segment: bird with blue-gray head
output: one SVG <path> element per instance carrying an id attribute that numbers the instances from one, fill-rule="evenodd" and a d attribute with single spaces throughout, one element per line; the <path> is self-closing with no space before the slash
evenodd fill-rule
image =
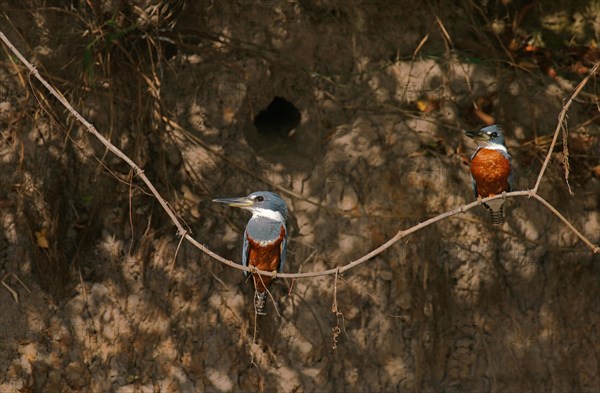
<path id="1" fill-rule="evenodd" d="M 281 272 L 285 263 L 287 247 L 287 235 L 286 222 L 288 215 L 286 204 L 280 196 L 270 191 L 256 191 L 244 197 L 214 199 L 213 202 L 222 203 L 249 211 L 253 214 L 246 226 L 243 237 L 242 264 L 246 266 L 253 266 L 260 270 Z M 266 314 L 264 310 L 267 291 L 274 277 L 252 273 L 255 290 L 255 296 L 254 300 L 256 312 L 262 315 Z"/>
<path id="2" fill-rule="evenodd" d="M 470 169 L 471 171 L 471 181 L 474 193 L 476 198 L 485 198 L 490 196 L 499 195 L 512 190 L 513 184 L 513 171 L 510 156 L 505 145 L 505 141 L 503 131 L 498 125 L 491 125 L 475 131 L 465 131 L 465 135 L 478 143 L 477 149 L 471 157 Z M 490 212 L 491 222 L 496 225 L 504 223 L 504 198 L 490 201 L 483 204 Z"/>

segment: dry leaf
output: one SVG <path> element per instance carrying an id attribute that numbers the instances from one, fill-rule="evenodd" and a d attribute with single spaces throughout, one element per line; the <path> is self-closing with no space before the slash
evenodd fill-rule
<path id="1" fill-rule="evenodd" d="M 46 229 L 42 229 L 41 231 L 36 231 L 35 234 L 37 245 L 41 248 L 48 249 L 49 247 L 49 243 L 47 238 Z"/>
<path id="2" fill-rule="evenodd" d="M 418 100 L 416 104 L 420 112 L 428 113 L 433 111 L 439 109 L 439 103 L 435 101 L 428 101 Z"/>

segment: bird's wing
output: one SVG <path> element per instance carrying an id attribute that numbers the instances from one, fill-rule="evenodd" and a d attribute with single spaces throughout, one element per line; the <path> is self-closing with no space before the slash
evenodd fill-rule
<path id="1" fill-rule="evenodd" d="M 513 184 L 514 180 L 514 178 L 513 174 L 515 171 L 515 170 L 512 164 L 510 156 L 508 157 L 510 166 L 510 172 L 508 180 L 509 186 L 509 192 L 513 190 L 514 190 Z"/>
<path id="2" fill-rule="evenodd" d="M 249 244 L 248 238 L 247 235 L 247 228 L 244 232 L 243 240 L 242 261 L 242 265 L 247 267 L 248 265 Z M 249 272 L 245 271 L 244 270 L 244 275 L 247 276 Z"/>
<path id="3" fill-rule="evenodd" d="M 481 148 L 482 147 L 478 146 L 474 153 L 471 155 L 470 160 L 471 162 L 477 154 Z"/>
<path id="4" fill-rule="evenodd" d="M 286 257 L 287 245 L 287 231 L 286 226 L 282 224 L 285 233 L 284 238 L 280 246 L 280 261 L 279 265 L 278 272 L 282 272 L 283 270 L 284 265 Z"/>
<path id="5" fill-rule="evenodd" d="M 476 198 L 478 198 L 477 186 L 475 180 L 472 175 L 472 173 L 470 170 L 471 175 L 470 176 L 472 187 L 475 197 Z M 479 151 L 480 149 L 480 147 L 478 147 L 471 157 L 471 162 Z"/>
<path id="6" fill-rule="evenodd" d="M 470 177 L 471 178 L 471 182 L 472 188 L 476 199 L 477 198 L 478 198 L 477 186 L 475 181 L 472 175 L 472 173 Z"/>

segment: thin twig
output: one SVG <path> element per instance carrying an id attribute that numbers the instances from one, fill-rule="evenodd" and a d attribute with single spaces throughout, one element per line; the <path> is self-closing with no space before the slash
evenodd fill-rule
<path id="1" fill-rule="evenodd" d="M 563 140 L 563 155 L 564 177 L 565 181 L 569 191 L 570 195 L 574 195 L 569 182 L 570 166 L 569 160 L 568 139 L 568 128 L 566 120 L 562 126 L 563 134 L 562 138 Z"/>
<path id="2" fill-rule="evenodd" d="M 184 238 L 182 236 L 180 239 L 174 255 L 173 258 L 170 269 L 169 274 L 170 275 L 172 274 L 176 261 L 178 254 L 180 248 Z"/>
<path id="3" fill-rule="evenodd" d="M 339 275 L 339 269 L 336 269 L 335 275 L 334 278 L 333 300 L 332 307 L 332 312 L 337 316 L 339 311 L 337 299 L 337 282 Z"/>
<path id="4" fill-rule="evenodd" d="M 30 295 L 32 293 L 31 292 L 27 286 L 22 282 L 16 274 L 12 273 L 7 273 L 1 281 L 1 284 L 12 294 L 13 298 L 18 305 L 19 303 L 19 298 L 17 292 L 12 289 L 5 281 L 8 277 L 13 276 L 26 290 Z"/>

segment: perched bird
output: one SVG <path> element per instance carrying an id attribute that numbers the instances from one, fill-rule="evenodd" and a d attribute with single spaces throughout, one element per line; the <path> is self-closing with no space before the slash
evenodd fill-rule
<path id="1" fill-rule="evenodd" d="M 497 125 L 492 125 L 477 131 L 465 131 L 466 135 L 479 143 L 476 152 L 471 156 L 471 179 L 474 192 L 476 198 L 483 198 L 500 194 L 511 191 L 512 187 L 512 171 L 511 158 L 506 149 L 504 138 L 501 128 Z M 504 220 L 503 206 L 505 201 L 504 199 L 496 199 L 485 203 L 484 206 L 490 210 L 492 224 L 502 224 Z"/>
<path id="2" fill-rule="evenodd" d="M 286 204 L 277 194 L 266 191 L 258 191 L 250 194 L 246 197 L 214 199 L 213 202 L 223 203 L 233 207 L 249 210 L 252 214 L 244 233 L 242 257 L 242 265 L 247 266 L 254 266 L 260 270 L 281 272 L 285 262 L 287 243 L 287 232 L 286 228 L 287 210 Z M 274 277 L 253 273 L 253 278 L 255 289 L 255 307 L 258 314 L 265 315 L 264 308 L 266 298 L 266 291 Z"/>

